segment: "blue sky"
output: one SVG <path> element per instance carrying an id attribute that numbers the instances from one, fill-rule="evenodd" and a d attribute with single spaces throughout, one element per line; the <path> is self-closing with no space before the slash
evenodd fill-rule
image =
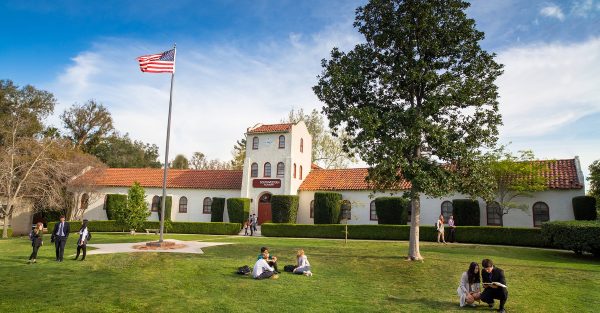
<path id="1" fill-rule="evenodd" d="M 257 123 L 279 122 L 291 108 L 309 110 L 322 107 L 311 90 L 321 69 L 320 62 L 335 45 L 347 51 L 363 39 L 352 27 L 355 8 L 365 1 L 143 1 L 9 1 L 0 1 L 0 25 L 4 30 L 0 42 L 0 79 L 11 79 L 20 85 L 29 84 L 53 92 L 60 101 L 50 122 L 60 126 L 57 116 L 75 102 L 81 103 L 93 98 L 107 106 L 112 113 L 118 130 L 135 138 L 157 144 L 163 152 L 169 85 L 169 74 L 141 74 L 135 61 L 136 56 L 167 50 L 176 41 L 178 48 L 171 152 L 189 154 L 200 150 L 212 158 L 229 159 L 232 146 L 247 128 Z M 473 2 L 468 14 L 487 35 L 481 46 L 498 54 L 498 60 L 505 65 L 505 74 L 499 79 L 501 112 L 504 118 L 501 143 L 511 142 L 510 150 L 531 149 L 541 158 L 569 158 L 579 154 L 585 173 L 590 162 L 600 158 L 600 16 L 600 0 L 539 1 L 483 0 Z"/>

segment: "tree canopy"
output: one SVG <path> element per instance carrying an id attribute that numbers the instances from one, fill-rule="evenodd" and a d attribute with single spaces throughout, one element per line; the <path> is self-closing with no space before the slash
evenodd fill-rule
<path id="1" fill-rule="evenodd" d="M 81 105 L 75 104 L 70 108 L 64 111 L 60 117 L 67 131 L 67 138 L 71 140 L 76 148 L 88 153 L 94 149 L 100 143 L 102 139 L 106 137 L 114 130 L 112 118 L 110 112 L 101 104 L 92 99 Z"/>
<path id="2" fill-rule="evenodd" d="M 587 179 L 590 183 L 589 190 L 588 194 L 596 198 L 597 209 L 600 213 L 600 160 L 595 160 L 589 167 L 590 174 Z M 600 216 L 600 214 L 597 215 Z"/>
<path id="3" fill-rule="evenodd" d="M 347 53 L 335 48 L 331 51 L 330 59 L 322 61 L 323 71 L 313 91 L 325 105 L 323 109 L 329 120 L 329 125 L 335 133 L 347 132 L 348 136 L 343 142 L 345 149 L 355 151 L 370 167 L 368 178 L 376 190 L 397 189 L 402 179 L 411 182 L 411 189 L 407 192 L 411 199 L 411 231 L 408 258 L 412 260 L 422 260 L 418 246 L 420 210 L 419 195 L 440 196 L 455 191 L 471 194 L 475 190 L 465 190 L 480 184 L 472 182 L 485 177 L 471 177 L 468 184 L 463 183 L 464 174 L 480 156 L 483 149 L 493 147 L 497 140 L 501 117 L 498 111 L 498 89 L 494 82 L 502 72 L 502 66 L 494 61 L 494 56 L 481 48 L 479 44 L 485 35 L 475 28 L 475 21 L 467 17 L 465 11 L 470 4 L 460 0 L 373 0 L 357 9 L 354 25 L 366 40 Z"/>

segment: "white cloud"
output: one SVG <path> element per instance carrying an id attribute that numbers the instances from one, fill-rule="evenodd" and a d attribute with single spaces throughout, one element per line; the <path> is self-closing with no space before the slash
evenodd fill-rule
<path id="1" fill-rule="evenodd" d="M 583 0 L 581 1 L 575 1 L 571 9 L 571 13 L 578 16 L 587 17 L 590 12 L 594 9 L 593 0 Z M 596 9 L 600 10 L 600 3 L 598 3 L 596 7 Z"/>
<path id="2" fill-rule="evenodd" d="M 201 151 L 211 158 L 230 159 L 230 152 L 236 140 L 240 139 L 247 128 L 257 123 L 277 123 L 293 108 L 302 108 L 306 111 L 322 107 L 311 88 L 316 84 L 316 77 L 321 71 L 320 60 L 327 57 L 332 47 L 337 46 L 347 50 L 361 39 L 348 22 L 327 28 L 316 34 L 290 34 L 287 41 L 257 43 L 258 51 L 249 52 L 232 44 L 224 45 L 200 46 L 193 43 L 178 43 L 177 64 L 174 86 L 170 158 L 181 152 L 189 157 L 195 151 Z M 132 138 L 158 144 L 163 155 L 168 110 L 170 75 L 140 73 L 135 56 L 167 50 L 168 47 L 151 46 L 122 39 L 111 39 L 94 45 L 90 50 L 81 53 L 74 58 L 72 63 L 56 81 L 44 87 L 54 92 L 59 101 L 52 123 L 59 125 L 57 117 L 65 108 L 76 102 L 81 103 L 92 97 L 108 107 L 119 131 L 130 133 Z"/>
<path id="3" fill-rule="evenodd" d="M 499 62 L 505 65 L 505 73 L 498 80 L 500 95 L 500 106 L 504 122 L 502 132 L 503 136 L 523 136 L 542 135 L 587 115 L 600 112 L 600 64 L 600 36 L 581 43 L 571 44 L 545 44 L 517 47 L 501 52 L 498 56 Z"/>
<path id="4" fill-rule="evenodd" d="M 562 21 L 565 19 L 565 16 L 561 9 L 561 8 L 556 5 L 552 4 L 550 4 L 540 10 L 540 14 L 547 17 L 551 17 L 556 18 Z"/>

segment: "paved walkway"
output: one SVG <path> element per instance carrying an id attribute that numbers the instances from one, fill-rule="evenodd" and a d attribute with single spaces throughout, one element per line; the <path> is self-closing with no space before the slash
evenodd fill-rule
<path id="1" fill-rule="evenodd" d="M 261 226 L 257 226 L 257 232 L 256 230 L 253 234 L 253 236 L 257 237 L 261 237 Z M 243 236 L 244 236 L 245 230 L 243 227 L 238 235 Z M 249 236 L 250 232 L 250 230 L 248 230 L 248 235 L 246 236 Z"/>
<path id="2" fill-rule="evenodd" d="M 134 246 L 145 245 L 145 242 L 129 243 L 105 244 L 88 244 L 89 247 L 95 248 L 95 250 L 88 250 L 87 255 L 100 254 L 120 253 L 143 252 L 159 252 L 182 253 L 203 254 L 202 248 L 214 246 L 232 244 L 232 243 L 209 242 L 189 241 L 183 241 L 170 239 L 167 241 L 172 241 L 179 245 L 185 245 L 185 247 L 177 249 L 151 250 L 143 250 L 135 249 Z"/>

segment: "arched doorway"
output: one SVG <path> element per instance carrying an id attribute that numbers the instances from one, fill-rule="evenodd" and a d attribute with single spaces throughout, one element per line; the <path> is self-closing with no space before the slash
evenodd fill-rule
<path id="1" fill-rule="evenodd" d="M 272 219 L 271 204 L 271 193 L 266 192 L 259 196 L 258 203 L 258 220 L 257 222 L 259 225 L 267 221 L 271 221 Z"/>

